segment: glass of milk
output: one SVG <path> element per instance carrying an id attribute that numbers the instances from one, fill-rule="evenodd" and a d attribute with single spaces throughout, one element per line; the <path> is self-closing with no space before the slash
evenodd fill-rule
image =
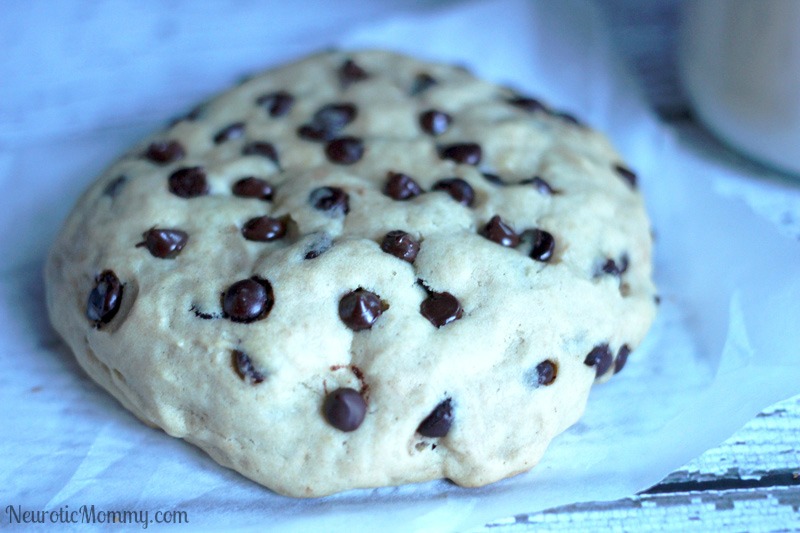
<path id="1" fill-rule="evenodd" d="M 679 53 L 679 69 L 683 84 L 699 119 L 724 141 L 748 156 L 780 170 L 800 176 L 800 0 L 688 0 L 684 6 Z"/>

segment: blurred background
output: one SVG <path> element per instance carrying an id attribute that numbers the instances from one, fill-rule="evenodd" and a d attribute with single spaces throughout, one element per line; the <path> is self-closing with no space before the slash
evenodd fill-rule
<path id="1" fill-rule="evenodd" d="M 635 2 L 631 0 L 607 0 L 596 2 L 606 17 L 617 49 L 639 81 L 653 107 L 665 120 L 675 122 L 696 122 L 709 130 L 726 145 L 767 167 L 795 176 L 800 176 L 800 33 L 800 2 L 794 0 L 660 0 L 649 2 Z"/>
<path id="2" fill-rule="evenodd" d="M 171 0 L 167 2 L 118 0 L 103 2 L 90 0 L 6 2 L 1 4 L 0 43 L 4 52 L 0 58 L 0 143 L 87 130 L 105 122 L 152 126 L 155 122 L 174 115 L 252 71 L 332 45 L 345 30 L 390 15 L 441 11 L 456 4 L 470 4 L 460 0 L 428 0 L 338 1 L 334 10 L 326 0 L 295 2 L 236 0 L 205 2 Z M 800 2 L 793 0 L 587 0 L 602 14 L 617 52 L 634 75 L 651 107 L 667 122 L 700 122 L 728 145 L 756 160 L 784 172 L 800 173 L 800 153 L 793 147 L 800 136 L 800 41 L 794 34 L 800 23 Z M 270 64 L 262 59 L 267 49 Z M 116 98 L 97 98 L 112 93 Z"/>
<path id="3" fill-rule="evenodd" d="M 681 84 L 678 69 L 678 44 L 683 10 L 689 0 L 654 0 L 648 1 L 626 0 L 596 0 L 595 3 L 606 20 L 614 46 L 628 67 L 638 80 L 649 102 L 660 116 L 668 120 L 681 120 L 691 117 L 691 107 Z"/>

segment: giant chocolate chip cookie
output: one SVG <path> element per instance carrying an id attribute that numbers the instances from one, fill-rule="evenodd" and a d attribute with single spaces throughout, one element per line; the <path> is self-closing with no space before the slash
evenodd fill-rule
<path id="1" fill-rule="evenodd" d="M 533 468 L 551 439 L 581 417 L 591 384 L 620 370 L 644 336 L 655 314 L 649 225 L 634 175 L 601 134 L 538 100 L 477 79 L 463 69 L 378 51 L 325 53 L 257 76 L 199 107 L 146 140 L 112 165 L 80 200 L 53 247 L 46 270 L 50 318 L 88 373 L 142 420 L 201 447 L 217 461 L 278 492 L 296 496 L 318 496 L 353 488 L 391 485 L 446 477 L 464 486 L 479 486 Z"/>

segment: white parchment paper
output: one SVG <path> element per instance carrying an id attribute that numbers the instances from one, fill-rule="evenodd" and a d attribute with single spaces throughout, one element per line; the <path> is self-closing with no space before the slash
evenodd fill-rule
<path id="1" fill-rule="evenodd" d="M 419 8 L 406 3 L 310 2 L 303 16 L 284 4 L 176 2 L 169 11 L 136 12 L 133 3 L 24 3 L 0 24 L 0 37 L 8 53 L 0 62 L 0 102 L 0 255 L 0 404 L 4 408 L 0 434 L 0 517 L 7 524 L 6 504 L 37 511 L 89 505 L 114 510 L 186 510 L 192 527 L 238 526 L 333 530 L 434 531 L 469 529 L 495 519 L 575 502 L 621 498 L 647 488 L 706 449 L 717 445 L 767 405 L 800 392 L 800 246 L 772 221 L 763 198 L 799 196 L 796 188 L 746 183 L 691 153 L 651 116 L 627 74 L 617 64 L 594 6 L 579 1 L 539 2 L 503 0 L 479 2 L 426 2 Z M 119 153 L 166 118 L 229 84 L 235 77 L 329 45 L 345 47 L 385 47 L 431 59 L 465 63 L 479 75 L 535 95 L 609 133 L 622 154 L 638 172 L 656 232 L 656 276 L 663 302 L 652 332 L 618 377 L 594 389 L 583 421 L 556 439 L 534 471 L 487 487 L 467 490 L 443 482 L 351 492 L 313 501 L 281 497 L 221 467 L 193 447 L 140 423 L 86 377 L 49 327 L 43 302 L 42 267 L 47 248 L 78 193 Z M 38 20 L 37 13 L 58 21 Z"/>

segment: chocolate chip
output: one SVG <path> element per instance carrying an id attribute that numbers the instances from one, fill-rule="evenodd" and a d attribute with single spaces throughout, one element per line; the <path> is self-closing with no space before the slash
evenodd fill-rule
<path id="1" fill-rule="evenodd" d="M 242 137 L 245 132 L 245 124 L 242 122 L 236 122 L 224 128 L 215 134 L 213 138 L 215 144 L 219 144 Z"/>
<path id="2" fill-rule="evenodd" d="M 613 361 L 613 357 L 608 344 L 601 344 L 594 347 L 585 358 L 584 364 L 588 366 L 594 366 L 596 371 L 596 376 L 598 377 L 604 374 L 610 367 Z"/>
<path id="3" fill-rule="evenodd" d="M 529 256 L 533 259 L 542 262 L 548 262 L 552 257 L 555 247 L 555 239 L 549 232 L 538 229 L 531 230 L 532 242 L 532 248 Z"/>
<path id="4" fill-rule="evenodd" d="M 370 329 L 378 318 L 384 312 L 384 307 L 378 295 L 360 288 L 345 294 L 340 300 L 338 308 L 339 315 L 341 319 L 347 327 L 355 331 Z"/>
<path id="5" fill-rule="evenodd" d="M 541 101 L 534 98 L 521 96 L 517 96 L 507 100 L 507 103 L 518 108 L 528 112 L 543 111 L 547 112 L 547 108 Z"/>
<path id="6" fill-rule="evenodd" d="M 136 244 L 136 247 L 146 247 L 151 254 L 156 258 L 171 259 L 175 258 L 179 254 L 186 244 L 189 237 L 187 233 L 183 231 L 175 229 L 161 229 L 153 228 L 143 233 L 143 237 L 144 241 Z"/>
<path id="7" fill-rule="evenodd" d="M 277 152 L 275 148 L 271 143 L 259 141 L 248 143 L 243 147 L 242 152 L 243 155 L 253 155 L 265 157 L 273 162 L 277 166 L 279 166 L 279 160 Z"/>
<path id="8" fill-rule="evenodd" d="M 159 141 L 151 143 L 148 147 L 144 155 L 148 159 L 156 163 L 165 164 L 179 160 L 185 157 L 185 151 L 182 145 L 177 141 L 171 140 L 169 141 Z"/>
<path id="9" fill-rule="evenodd" d="M 526 179 L 519 181 L 520 185 L 532 185 L 540 194 L 547 195 L 551 195 L 555 192 L 552 188 L 549 183 L 540 177 L 536 176 L 535 177 Z"/>
<path id="10" fill-rule="evenodd" d="M 274 297 L 271 284 L 265 279 L 255 277 L 250 279 L 241 280 L 231 285 L 222 295 L 222 308 L 224 316 L 235 322 L 247 323 L 262 319 L 268 315 L 274 304 Z"/>
<path id="11" fill-rule="evenodd" d="M 623 344 L 618 351 L 615 361 L 615 365 L 614 372 L 615 374 L 621 371 L 625 365 L 629 356 L 631 352 L 630 348 L 627 344 Z"/>
<path id="12" fill-rule="evenodd" d="M 398 201 L 407 200 L 415 197 L 419 195 L 423 192 L 418 183 L 411 177 L 405 174 L 391 171 L 387 173 L 387 181 L 383 190 L 384 194 Z"/>
<path id="13" fill-rule="evenodd" d="M 307 124 L 305 125 L 301 125 L 297 130 L 297 135 L 301 138 L 306 140 L 315 141 L 322 141 L 328 139 L 328 133 L 323 129 L 317 126 Z"/>
<path id="14" fill-rule="evenodd" d="M 242 227 L 241 232 L 245 239 L 252 241 L 263 242 L 269 242 L 283 238 L 286 234 L 287 228 L 285 220 L 274 218 L 267 216 L 262 216 L 249 219 Z"/>
<path id="15" fill-rule="evenodd" d="M 311 242 L 304 257 L 305 260 L 310 260 L 316 258 L 333 247 L 333 241 L 329 235 L 325 232 L 314 235 Z"/>
<path id="16" fill-rule="evenodd" d="M 605 274 L 615 276 L 620 276 L 626 272 L 629 266 L 629 258 L 627 254 L 623 252 L 618 262 L 610 258 L 606 259 L 605 261 L 599 269 L 595 271 L 595 277 Z"/>
<path id="17" fill-rule="evenodd" d="M 605 263 L 600 268 L 600 273 L 605 274 L 612 276 L 618 276 L 620 272 L 620 268 L 617 264 L 617 262 L 612 259 L 606 259 Z"/>
<path id="18" fill-rule="evenodd" d="M 128 180 L 127 176 L 121 175 L 116 178 L 107 184 L 103 191 L 103 195 L 107 196 L 113 199 L 120 193 L 126 184 Z"/>
<path id="19" fill-rule="evenodd" d="M 309 198 L 309 202 L 316 210 L 327 211 L 336 216 L 349 214 L 349 196 L 343 189 L 336 187 L 319 187 L 310 192 Z"/>
<path id="20" fill-rule="evenodd" d="M 203 167 L 185 167 L 177 170 L 170 175 L 168 179 L 168 185 L 170 192 L 180 197 L 188 199 L 209 194 L 209 187 L 206 180 L 206 175 Z"/>
<path id="21" fill-rule="evenodd" d="M 620 176 L 628 182 L 631 187 L 635 189 L 637 184 L 637 176 L 635 172 L 623 165 L 619 164 L 614 164 L 613 168 Z"/>
<path id="22" fill-rule="evenodd" d="M 268 181 L 253 177 L 247 177 L 239 180 L 232 185 L 232 192 L 236 197 L 253 198 L 269 201 L 273 200 L 273 187 Z"/>
<path id="23" fill-rule="evenodd" d="M 328 132 L 334 134 L 338 132 L 353 121 L 357 116 L 357 107 L 351 103 L 340 103 L 336 104 L 331 104 L 324 106 L 317 111 L 313 117 L 312 124 L 316 125 Z"/>
<path id="24" fill-rule="evenodd" d="M 545 360 L 537 365 L 536 369 L 537 381 L 537 385 L 549 386 L 554 382 L 557 376 L 557 365 L 549 360 Z"/>
<path id="25" fill-rule="evenodd" d="M 322 141 L 334 139 L 341 130 L 355 119 L 357 115 L 357 107 L 351 103 L 338 103 L 325 105 L 315 113 L 310 123 L 302 126 L 298 130 L 298 135 L 302 138 L 314 141 Z"/>
<path id="26" fill-rule="evenodd" d="M 103 324 L 106 324 L 112 320 L 117 313 L 120 307 L 123 295 L 123 286 L 113 271 L 107 269 L 95 278 L 95 285 L 88 296 L 86 315 L 89 320 L 93 322 L 94 326 L 98 328 Z"/>
<path id="27" fill-rule="evenodd" d="M 356 430 L 362 423 L 366 414 L 366 403 L 362 396 L 356 390 L 349 388 L 340 388 L 327 394 L 323 406 L 323 414 L 327 422 L 332 426 L 344 432 L 350 432 Z"/>
<path id="28" fill-rule="evenodd" d="M 463 309 L 459 301 L 453 295 L 448 292 L 429 292 L 428 297 L 420 304 L 420 313 L 427 319 L 428 319 L 437 329 L 463 317 Z"/>
<path id="29" fill-rule="evenodd" d="M 438 83 L 436 79 L 429 74 L 424 72 L 416 75 L 411 86 L 409 93 L 412 96 L 416 96 L 423 92 L 427 90 Z"/>
<path id="30" fill-rule="evenodd" d="M 477 165 L 481 162 L 482 156 L 482 150 L 479 144 L 475 143 L 459 143 L 444 146 L 439 148 L 439 154 L 442 159 L 451 160 L 460 164 Z"/>
<path id="31" fill-rule="evenodd" d="M 416 240 L 408 233 L 401 230 L 396 230 L 388 232 L 382 241 L 381 246 L 381 250 L 410 263 L 413 263 L 420 249 L 420 243 Z"/>
<path id="32" fill-rule="evenodd" d="M 276 92 L 265 94 L 257 98 L 256 102 L 259 106 L 263 106 L 271 117 L 276 118 L 281 117 L 289 113 L 294 103 L 294 97 L 289 93 L 285 91 L 276 91 Z"/>
<path id="33" fill-rule="evenodd" d="M 422 113 L 419 117 L 419 124 L 423 131 L 431 135 L 436 136 L 444 133 L 449 127 L 452 121 L 452 119 L 450 115 L 444 112 L 432 109 Z"/>
<path id="34" fill-rule="evenodd" d="M 335 139 L 328 142 L 325 148 L 326 155 L 329 161 L 336 164 L 349 165 L 358 162 L 363 156 L 364 152 L 364 148 L 362 140 L 355 137 L 347 136 Z"/>
<path id="35" fill-rule="evenodd" d="M 494 215 L 480 232 L 482 236 L 503 246 L 510 247 L 516 247 L 520 242 L 520 237 L 509 225 L 502 220 L 500 216 Z"/>
<path id="36" fill-rule="evenodd" d="M 423 436 L 431 438 L 440 438 L 447 435 L 452 425 L 454 416 L 451 398 L 447 398 L 436 406 L 432 412 L 421 422 L 417 429 L 417 433 Z"/>
<path id="37" fill-rule="evenodd" d="M 340 67 L 338 73 L 340 82 L 343 88 L 347 87 L 352 83 L 365 80 L 365 79 L 369 78 L 369 74 L 352 60 L 348 58 Z"/>
<path id="38" fill-rule="evenodd" d="M 232 350 L 232 364 L 234 369 L 241 379 L 250 385 L 256 385 L 263 382 L 265 378 L 264 375 L 255 368 L 250 357 L 240 350 Z"/>
<path id="39" fill-rule="evenodd" d="M 472 206 L 474 199 L 474 191 L 467 181 L 460 178 L 448 178 L 436 182 L 431 189 L 434 191 L 443 191 L 450 195 L 454 200 L 463 205 L 468 206 Z"/>
<path id="40" fill-rule="evenodd" d="M 505 185 L 505 183 L 501 177 L 495 174 L 489 173 L 482 173 L 482 176 L 489 182 L 495 185 L 499 185 L 500 186 Z"/>

